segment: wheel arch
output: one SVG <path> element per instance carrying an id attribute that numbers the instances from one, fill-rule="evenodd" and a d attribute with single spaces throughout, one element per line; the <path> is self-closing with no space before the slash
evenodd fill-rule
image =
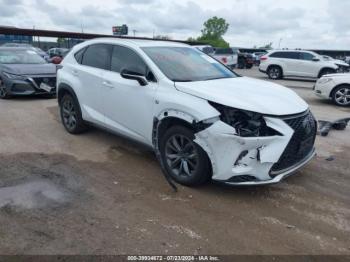
<path id="1" fill-rule="evenodd" d="M 322 74 L 322 72 L 326 70 L 330 70 L 334 72 L 335 74 L 336 71 L 337 70 L 331 67 L 328 66 L 326 67 L 321 68 L 318 74 L 318 78 L 321 78 Z"/>
<path id="2" fill-rule="evenodd" d="M 62 83 L 58 85 L 57 97 L 59 105 L 60 105 L 62 99 L 65 94 L 68 93 L 73 96 L 76 101 L 79 101 L 77 96 L 75 92 L 72 87 L 67 84 L 63 83 Z"/>
<path id="3" fill-rule="evenodd" d="M 348 83 L 340 83 L 342 84 L 337 84 L 332 90 L 330 94 L 330 98 L 333 98 L 334 92 L 335 92 L 337 88 L 344 86 L 349 87 L 350 89 L 350 84 Z"/>

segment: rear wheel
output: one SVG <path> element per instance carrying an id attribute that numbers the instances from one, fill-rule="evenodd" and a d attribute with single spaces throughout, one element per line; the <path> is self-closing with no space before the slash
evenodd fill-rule
<path id="1" fill-rule="evenodd" d="M 200 185 L 208 181 L 211 175 L 211 168 L 208 156 L 201 147 L 194 142 L 195 136 L 193 131 L 185 127 L 179 126 L 173 126 L 163 136 L 160 141 L 160 151 L 165 170 L 172 179 L 180 184 L 187 186 L 195 186 Z"/>
<path id="2" fill-rule="evenodd" d="M 350 106 L 350 86 L 346 86 L 344 85 L 345 86 L 340 86 L 335 89 L 332 94 L 332 98 L 335 104 L 339 105 L 340 106 Z"/>
<path id="3" fill-rule="evenodd" d="M 60 111 L 62 122 L 65 128 L 69 133 L 74 134 L 79 134 L 83 132 L 87 129 L 86 125 L 82 117 L 79 104 L 78 102 L 71 94 L 67 93 L 63 97 L 60 102 Z"/>
<path id="4" fill-rule="evenodd" d="M 0 98 L 3 99 L 8 99 L 10 96 L 3 81 L 0 78 Z"/>
<path id="5" fill-rule="evenodd" d="M 267 75 L 268 73 L 269 78 L 274 80 L 281 79 L 282 77 L 282 69 L 280 67 L 276 66 L 271 66 L 267 71 Z"/>

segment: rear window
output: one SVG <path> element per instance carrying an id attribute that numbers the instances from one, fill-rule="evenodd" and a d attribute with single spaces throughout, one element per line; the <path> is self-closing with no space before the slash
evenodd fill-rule
<path id="1" fill-rule="evenodd" d="M 88 47 L 83 56 L 82 63 L 82 65 L 84 65 L 92 67 L 107 70 L 111 69 L 110 68 L 110 64 L 112 51 L 112 47 L 110 45 L 104 44 L 96 44 Z"/>

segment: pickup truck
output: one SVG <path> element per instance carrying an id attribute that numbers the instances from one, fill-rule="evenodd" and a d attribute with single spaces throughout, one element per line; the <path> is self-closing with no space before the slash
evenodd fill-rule
<path id="1" fill-rule="evenodd" d="M 213 58 L 222 63 L 228 67 L 232 69 L 233 69 L 237 66 L 238 60 L 238 50 L 233 48 L 218 48 L 212 56 Z"/>

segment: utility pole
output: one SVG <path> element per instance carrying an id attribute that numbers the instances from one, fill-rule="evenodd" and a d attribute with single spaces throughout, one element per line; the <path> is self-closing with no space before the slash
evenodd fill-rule
<path id="1" fill-rule="evenodd" d="M 135 38 L 137 30 L 133 30 L 133 35 Z"/>
<path id="2" fill-rule="evenodd" d="M 279 45 L 279 50 L 281 47 L 281 45 L 283 38 L 280 38 Z"/>

